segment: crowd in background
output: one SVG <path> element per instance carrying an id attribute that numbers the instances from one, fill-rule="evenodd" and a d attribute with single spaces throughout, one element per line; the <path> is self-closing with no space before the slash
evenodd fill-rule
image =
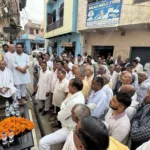
<path id="1" fill-rule="evenodd" d="M 52 127 L 59 129 L 52 133 L 42 138 L 39 143 L 39 150 L 50 150 L 52 145 L 65 142 L 63 150 L 129 150 L 146 150 L 150 149 L 150 81 L 149 74 L 150 70 L 148 61 L 144 67 L 140 62 L 140 58 L 136 57 L 134 61 L 130 62 L 127 58 L 124 62 L 120 54 L 115 60 L 109 53 L 107 58 L 100 56 L 95 60 L 85 52 L 82 57 L 79 53 L 75 59 L 70 51 L 69 53 L 63 51 L 59 57 L 56 53 L 51 55 L 48 53 L 45 54 L 39 53 L 34 60 L 33 67 L 33 74 L 34 78 L 33 83 L 34 91 L 32 95 L 38 103 L 39 110 L 39 115 L 45 116 L 44 115 L 49 114 L 49 121 L 53 122 Z M 30 83 L 30 75 L 28 69 L 30 65 L 29 56 L 23 52 L 22 45 L 18 43 L 15 48 L 13 45 L 4 45 L 3 48 L 5 52 L 1 61 L 0 62 L 0 98 L 4 100 L 12 99 L 17 100 L 21 103 L 25 103 L 26 97 L 26 84 Z"/>
<path id="2" fill-rule="evenodd" d="M 53 55 L 45 54 L 38 54 L 37 61 L 34 66 L 34 83 L 35 91 L 33 95 L 36 93 L 35 97 L 39 104 L 39 112 L 43 115 L 50 113 L 50 120 L 53 121 L 52 127 L 56 127 L 60 128 L 59 130 L 46 136 L 41 139 L 39 144 L 40 150 L 50 149 L 51 145 L 67 141 L 63 148 L 69 150 L 73 149 L 73 144 L 68 144 L 73 140 L 70 131 L 73 131 L 75 126 L 72 113 L 77 113 L 79 116 L 83 114 L 79 114 L 72 109 L 77 104 L 85 104 L 90 110 L 92 116 L 104 121 L 108 131 L 108 135 L 121 143 L 127 146 L 133 150 L 137 149 L 141 145 L 149 140 L 150 140 L 150 111 L 150 95 L 149 62 L 144 67 L 140 62 L 140 58 L 136 57 L 134 61 L 131 63 L 128 57 L 124 62 L 120 54 L 115 60 L 114 60 L 110 53 L 106 59 L 102 56 L 99 56 L 96 62 L 89 54 L 88 56 L 85 52 L 82 57 L 79 53 L 76 59 L 74 58 L 71 52 L 62 52 L 60 57 L 55 52 Z M 93 144 L 97 144 L 100 140 L 93 139 Z M 80 89 L 81 83 L 78 81 L 82 81 L 83 87 Z M 92 139 L 92 135 L 89 135 Z M 86 137 L 87 140 L 91 140 Z M 109 139 L 109 140 L 111 144 L 111 139 Z M 84 143 L 80 142 L 85 146 Z"/>

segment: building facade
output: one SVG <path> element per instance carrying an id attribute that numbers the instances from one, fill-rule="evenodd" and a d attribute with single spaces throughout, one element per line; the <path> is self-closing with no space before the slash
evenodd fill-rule
<path id="1" fill-rule="evenodd" d="M 14 44 L 19 43 L 21 43 L 23 46 L 25 54 L 26 53 L 30 55 L 31 54 L 33 50 L 35 50 L 39 48 L 44 48 L 45 39 L 43 38 L 44 34 L 44 20 L 41 24 L 33 23 L 32 20 L 28 20 L 27 24 L 24 27 L 24 34 L 21 35 L 19 39 L 16 40 Z"/>
<path id="2" fill-rule="evenodd" d="M 9 43 L 13 43 L 14 39 L 15 41 L 17 37 L 21 30 L 20 21 L 20 15 L 19 11 L 23 11 L 22 10 L 26 5 L 26 0 L 13 0 L 9 1 L 1 1 L 0 4 L 0 35 L 0 50 L 2 50 L 2 45 L 6 43 L 9 44 Z"/>
<path id="3" fill-rule="evenodd" d="M 132 61 L 137 56 L 141 57 L 141 62 L 144 64 L 149 61 L 150 55 L 150 41 L 149 43 L 150 35 L 150 2 L 147 0 L 141 1 L 143 0 L 107 0 L 103 1 L 97 0 L 79 0 L 78 15 L 78 26 L 77 28 L 81 35 L 82 49 L 83 52 L 87 51 L 91 55 L 92 55 L 96 60 L 98 56 L 103 56 L 107 57 L 108 53 L 111 53 L 115 59 L 118 55 L 122 55 L 123 59 L 130 57 Z"/>
<path id="4" fill-rule="evenodd" d="M 24 30 L 25 34 L 36 35 L 34 36 L 39 36 L 43 37 L 44 33 L 44 26 L 43 28 L 44 24 L 44 20 L 41 24 L 33 23 L 32 20 L 28 20 L 27 24 L 24 26 Z"/>
<path id="5" fill-rule="evenodd" d="M 71 51 L 73 55 L 76 56 L 81 53 L 81 42 L 80 35 L 77 31 L 77 26 L 78 6 L 78 0 L 58 0 L 60 1 L 52 0 L 45 0 L 45 32 L 44 36 L 47 40 L 48 45 L 49 47 L 49 51 L 52 52 L 56 51 L 60 56 L 60 53 L 65 50 L 67 52 Z"/>
<path id="6" fill-rule="evenodd" d="M 20 39 L 19 39 L 15 41 L 14 40 L 14 45 L 16 45 L 16 43 L 21 43 L 23 47 L 25 53 L 30 55 L 31 54 L 33 50 L 40 48 L 44 48 L 44 38 L 41 37 L 37 35 L 25 34 L 23 34 Z"/>

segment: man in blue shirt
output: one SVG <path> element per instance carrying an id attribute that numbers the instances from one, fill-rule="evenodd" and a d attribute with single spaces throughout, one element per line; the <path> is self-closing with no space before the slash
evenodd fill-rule
<path id="1" fill-rule="evenodd" d="M 100 89 L 102 89 L 104 85 L 104 81 L 102 77 L 95 77 L 92 81 L 92 86 L 91 84 L 92 91 L 88 99 L 88 105 L 92 105 L 92 104 L 94 105 L 95 103 L 95 108 L 96 109 L 92 110 L 92 116 L 94 116 L 98 118 L 100 118 L 104 113 L 107 108 L 107 106 L 109 106 L 107 99 L 107 97 L 105 93 Z"/>

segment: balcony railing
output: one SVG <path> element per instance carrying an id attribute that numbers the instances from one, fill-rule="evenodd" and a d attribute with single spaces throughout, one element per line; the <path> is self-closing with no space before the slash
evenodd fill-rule
<path id="1" fill-rule="evenodd" d="M 63 18 L 61 18 L 61 19 L 47 26 L 47 32 L 49 32 L 59 28 L 63 26 Z"/>

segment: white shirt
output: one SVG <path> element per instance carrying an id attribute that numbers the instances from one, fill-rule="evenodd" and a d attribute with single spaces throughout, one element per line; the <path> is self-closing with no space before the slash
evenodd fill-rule
<path id="1" fill-rule="evenodd" d="M 49 91 L 52 93 L 54 93 L 55 86 L 58 80 L 57 75 L 57 70 L 54 72 L 52 72 L 50 84 L 49 88 L 50 86 Z"/>
<path id="2" fill-rule="evenodd" d="M 130 120 L 132 120 L 132 119 L 136 113 L 139 105 L 139 102 L 137 100 L 137 94 L 136 93 L 132 96 L 132 100 L 131 104 L 125 111 Z"/>
<path id="3" fill-rule="evenodd" d="M 76 64 L 80 66 L 84 63 L 83 62 L 81 59 L 80 63 L 76 57 L 74 64 Z"/>
<path id="4" fill-rule="evenodd" d="M 110 88 L 108 84 L 107 84 L 103 86 L 102 91 L 106 94 L 107 98 L 107 101 L 109 107 L 110 100 L 111 100 L 113 96 L 113 92 L 111 88 Z"/>
<path id="5" fill-rule="evenodd" d="M 8 52 L 4 54 L 4 59 L 7 65 L 7 69 L 8 68 L 12 70 L 13 70 L 13 53 L 9 52 Z"/>
<path id="6" fill-rule="evenodd" d="M 53 69 L 53 62 L 51 61 L 47 61 L 47 65 L 49 70 L 52 71 Z"/>
<path id="7" fill-rule="evenodd" d="M 74 138 L 73 137 L 74 133 L 75 132 L 71 131 L 67 138 L 62 150 L 77 150 L 75 145 L 74 142 Z"/>
<path id="8" fill-rule="evenodd" d="M 68 98 L 67 98 L 62 102 L 61 107 L 60 113 L 59 111 L 58 114 L 57 119 L 61 122 L 62 126 L 62 127 L 66 127 L 70 129 L 70 130 L 74 129 L 75 125 L 76 125 L 74 121 L 72 120 L 71 115 L 71 111 L 73 107 L 77 104 L 84 104 L 85 102 L 84 97 L 81 91 L 79 92 L 78 92 L 72 95 Z"/>
<path id="9" fill-rule="evenodd" d="M 132 71 L 137 71 L 135 72 L 139 73 L 143 71 L 143 67 L 142 64 L 138 63 L 136 67 L 132 69 L 134 70 Z"/>
<path id="10" fill-rule="evenodd" d="M 66 79 L 69 81 L 73 78 L 72 75 L 73 77 L 72 72 L 73 71 L 68 71 L 70 72 L 66 72 Z"/>
<path id="11" fill-rule="evenodd" d="M 118 74 L 115 70 L 111 76 L 112 82 L 112 89 L 114 90 L 116 86 L 116 84 L 119 79 L 119 72 Z"/>
<path id="12" fill-rule="evenodd" d="M 27 54 L 23 53 L 20 55 L 19 55 L 15 52 L 13 55 L 13 73 L 14 81 L 15 85 L 27 84 L 31 82 L 30 75 L 28 69 L 26 69 L 26 73 L 24 74 L 17 70 L 16 71 L 16 67 L 20 67 L 22 68 L 26 66 L 26 65 L 29 66 L 30 66 L 30 62 L 29 57 Z"/>
<path id="13" fill-rule="evenodd" d="M 35 98 L 37 100 L 46 100 L 47 99 L 46 94 L 48 91 L 49 93 L 49 80 L 51 80 L 51 71 L 47 70 L 46 70 L 44 73 L 42 69 L 40 72 L 39 82 L 38 80 L 38 86 L 37 84 L 38 88 Z"/>
<path id="14" fill-rule="evenodd" d="M 70 62 L 69 61 L 68 66 L 71 70 L 73 66 L 73 64 L 74 63 Z"/>
<path id="15" fill-rule="evenodd" d="M 8 88 L 10 89 L 5 93 L 7 94 L 2 94 L 0 91 L 0 95 L 4 97 L 8 97 L 8 98 L 12 96 L 12 95 L 16 93 L 17 90 L 16 89 L 14 86 L 14 84 L 13 75 L 11 70 L 7 68 L 6 67 L 4 71 L 1 71 L 0 69 L 0 88 L 5 88 L 3 89 Z"/>
<path id="16" fill-rule="evenodd" d="M 125 112 L 122 113 L 115 116 L 112 116 L 112 111 L 110 108 L 109 110 L 105 117 L 105 121 L 108 125 L 109 123 L 109 130 L 108 128 L 109 136 L 111 136 L 120 142 L 124 144 L 126 144 L 127 140 L 130 130 L 130 122 L 128 117 Z"/>
<path id="17" fill-rule="evenodd" d="M 139 147 L 135 150 L 150 150 L 150 139 L 149 141 L 144 143 Z M 65 149 L 64 148 L 64 150 L 65 150 Z"/>
<path id="18" fill-rule="evenodd" d="M 144 69 L 149 75 L 150 73 L 150 62 L 148 63 L 146 63 L 144 67 Z"/>
<path id="19" fill-rule="evenodd" d="M 59 80 L 57 81 L 53 95 L 53 105 L 58 106 L 56 107 L 60 107 L 62 102 L 64 101 L 66 97 L 65 93 L 68 93 L 69 89 L 68 91 L 68 87 L 69 81 L 65 78 L 60 82 Z"/>
<path id="20" fill-rule="evenodd" d="M 150 89 L 150 79 L 148 79 L 144 81 L 140 84 L 137 84 L 135 88 L 136 88 L 136 92 L 138 97 L 137 96 L 138 102 L 142 103 L 142 102 L 144 99 L 146 95 Z"/>

